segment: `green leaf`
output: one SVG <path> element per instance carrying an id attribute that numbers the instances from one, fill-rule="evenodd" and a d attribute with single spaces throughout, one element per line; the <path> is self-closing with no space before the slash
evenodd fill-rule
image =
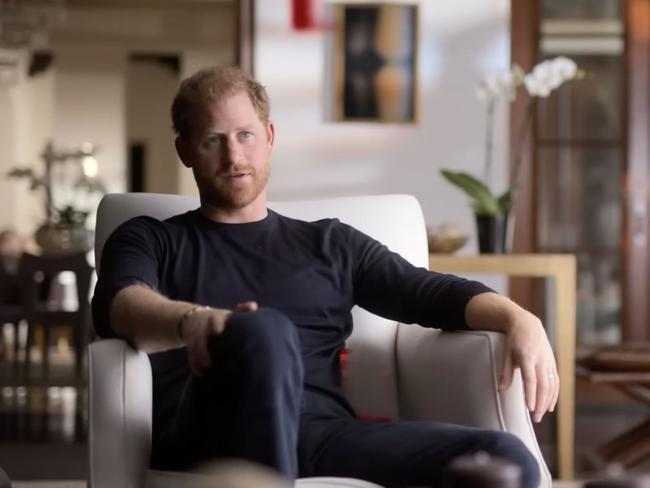
<path id="1" fill-rule="evenodd" d="M 509 213 L 512 208 L 514 196 L 516 189 L 515 187 L 511 187 L 505 192 L 500 196 L 498 198 L 498 203 L 500 210 L 500 212 L 505 214 Z"/>
<path id="2" fill-rule="evenodd" d="M 496 215 L 501 212 L 501 207 L 498 201 L 486 185 L 468 173 L 462 172 L 458 172 L 442 169 L 441 173 L 448 181 L 462 190 L 472 199 L 472 206 L 475 214 L 480 215 Z"/>

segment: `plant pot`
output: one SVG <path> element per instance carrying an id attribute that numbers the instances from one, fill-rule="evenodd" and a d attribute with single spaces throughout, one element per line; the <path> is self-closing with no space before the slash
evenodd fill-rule
<path id="1" fill-rule="evenodd" d="M 44 255 L 64 254 L 89 251 L 92 247 L 94 242 L 94 232 L 82 226 L 63 226 L 49 225 L 45 224 L 38 228 L 34 236 L 37 243 L 41 249 Z"/>
<path id="2" fill-rule="evenodd" d="M 507 252 L 507 240 L 508 214 L 498 214 L 493 216 L 489 215 L 475 215 L 477 227 L 479 250 L 479 254 L 502 254 Z"/>

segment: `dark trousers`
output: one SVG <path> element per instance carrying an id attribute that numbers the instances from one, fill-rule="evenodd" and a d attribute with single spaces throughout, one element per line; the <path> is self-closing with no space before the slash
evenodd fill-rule
<path id="1" fill-rule="evenodd" d="M 197 464 L 217 458 L 242 458 L 272 467 L 289 479 L 311 476 L 337 476 L 358 478 L 389 486 L 438 486 L 445 468 L 454 457 L 481 451 L 509 459 L 521 467 L 523 488 L 536 488 L 540 480 L 539 468 L 535 459 L 519 439 L 508 433 L 433 422 L 404 422 L 372 423 L 357 421 L 342 405 L 325 395 L 303 390 L 303 369 L 298 336 L 295 325 L 284 315 L 270 308 L 232 315 L 223 335 L 210 339 L 211 367 L 199 377 L 192 376 L 184 380 L 179 399 L 168 422 L 157 426 L 154 413 L 154 438 L 152 454 L 152 468 L 188 470 Z"/>

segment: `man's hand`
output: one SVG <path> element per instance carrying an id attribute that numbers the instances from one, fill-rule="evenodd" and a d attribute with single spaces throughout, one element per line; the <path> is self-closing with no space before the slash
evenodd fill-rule
<path id="1" fill-rule="evenodd" d="M 240 312 L 257 310 L 258 306 L 256 302 L 249 301 L 238 304 L 233 310 L 221 309 L 207 307 L 198 309 L 189 315 L 183 318 L 180 323 L 179 331 L 185 342 L 187 349 L 189 364 L 193 373 L 197 375 L 210 366 L 210 357 L 208 349 L 208 342 L 209 336 L 222 334 L 225 329 L 228 320 L 233 313 Z"/>
<path id="2" fill-rule="evenodd" d="M 256 302 L 251 301 L 239 303 L 233 310 L 218 309 L 198 306 L 190 302 L 171 300 L 146 285 L 135 284 L 124 288 L 117 293 L 111 305 L 110 319 L 116 334 L 130 342 L 139 350 L 152 353 L 187 345 L 190 365 L 193 372 L 197 374 L 203 369 L 209 366 L 208 341 L 209 335 L 218 335 L 222 333 L 229 317 L 232 313 L 257 310 L 258 306 Z"/>
<path id="3" fill-rule="evenodd" d="M 558 398 L 559 388 L 559 379 L 554 355 L 542 324 L 538 318 L 509 299 L 496 293 L 483 293 L 473 297 L 468 303 L 465 312 L 466 321 L 471 328 L 500 331 L 506 334 L 506 344 L 499 390 L 503 391 L 511 386 L 515 369 L 520 367 L 524 386 L 526 404 L 533 415 L 534 422 L 540 422 L 545 412 L 554 410 Z"/>
<path id="4" fill-rule="evenodd" d="M 499 390 L 503 391 L 510 387 L 516 367 L 520 367 L 524 386 L 526 403 L 533 416 L 534 422 L 540 422 L 545 413 L 553 411 L 557 402 L 559 391 L 559 380 L 555 359 L 545 331 L 541 322 L 538 318 L 520 307 L 513 315 L 506 331 L 506 347 L 504 353 L 504 360 Z"/>

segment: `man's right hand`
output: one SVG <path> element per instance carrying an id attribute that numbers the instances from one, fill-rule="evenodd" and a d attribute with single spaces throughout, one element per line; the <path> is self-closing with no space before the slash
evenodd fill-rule
<path id="1" fill-rule="evenodd" d="M 210 366 L 210 357 L 208 349 L 208 342 L 209 336 L 222 334 L 225 329 L 228 320 L 233 313 L 251 311 L 257 310 L 258 304 L 253 301 L 247 301 L 239 304 L 232 310 L 205 307 L 197 310 L 182 319 L 179 327 L 179 331 L 186 345 L 187 349 L 189 364 L 194 375 L 199 375 L 202 371 Z"/>

